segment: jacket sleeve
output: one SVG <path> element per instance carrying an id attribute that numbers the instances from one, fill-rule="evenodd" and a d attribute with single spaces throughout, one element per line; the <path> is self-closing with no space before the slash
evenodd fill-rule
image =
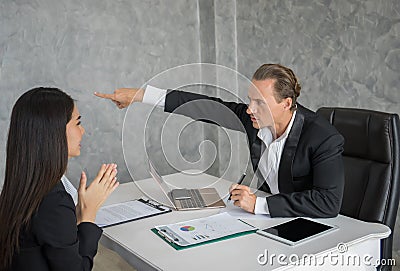
<path id="1" fill-rule="evenodd" d="M 93 259 L 97 251 L 98 242 L 103 231 L 96 225 L 92 223 L 86 222 L 76 225 L 77 221 L 75 211 L 75 207 L 71 197 L 66 192 L 58 191 L 45 197 L 33 222 L 33 226 L 36 237 L 42 248 L 43 253 L 48 263 L 50 270 L 65 271 L 91 270 L 93 266 Z"/>
<path id="2" fill-rule="evenodd" d="M 267 197 L 267 203 L 270 211 L 271 217 L 292 217 L 296 216 L 317 217 L 323 218 L 334 217 L 338 215 L 340 210 L 344 187 L 344 169 L 342 156 L 344 140 L 340 134 L 336 134 L 329 137 L 321 143 L 313 153 L 311 158 L 312 170 L 312 188 L 304 191 L 288 193 L 286 194 L 282 193 Z"/>
<path id="3" fill-rule="evenodd" d="M 251 122 L 250 118 L 246 112 L 247 105 L 242 103 L 226 102 L 218 98 L 210 97 L 204 95 L 174 90 L 168 90 L 166 97 L 164 111 L 187 116 L 193 119 L 215 124 L 230 129 L 245 132 L 249 125 L 251 126 Z"/>

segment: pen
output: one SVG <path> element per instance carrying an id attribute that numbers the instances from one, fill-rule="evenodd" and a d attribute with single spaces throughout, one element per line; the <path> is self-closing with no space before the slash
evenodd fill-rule
<path id="1" fill-rule="evenodd" d="M 237 183 L 239 185 L 241 185 L 246 175 L 244 172 L 243 174 Z M 228 199 L 229 200 L 231 200 L 231 193 Z"/>

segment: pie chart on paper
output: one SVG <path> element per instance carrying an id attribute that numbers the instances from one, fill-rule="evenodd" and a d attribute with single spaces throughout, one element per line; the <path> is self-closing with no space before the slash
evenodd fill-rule
<path id="1" fill-rule="evenodd" d="M 183 226 L 179 229 L 182 231 L 191 231 L 195 230 L 195 227 L 191 226 Z"/>

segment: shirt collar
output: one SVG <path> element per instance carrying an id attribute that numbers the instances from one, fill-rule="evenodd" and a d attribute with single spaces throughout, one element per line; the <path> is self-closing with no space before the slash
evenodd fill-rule
<path id="1" fill-rule="evenodd" d="M 267 146 L 274 141 L 271 130 L 271 127 L 267 127 L 269 126 L 262 128 L 261 128 L 258 133 L 257 135 Z M 296 111 L 294 111 L 288 126 L 285 131 L 279 138 L 275 139 L 275 141 L 279 141 L 283 140 L 287 138 L 291 129 L 293 125 L 296 114 Z"/>
<path id="2" fill-rule="evenodd" d="M 295 110 L 292 116 L 288 126 L 285 131 L 277 140 L 279 140 L 286 139 L 288 136 L 291 129 L 293 125 L 296 114 L 296 112 Z"/>
<path id="3" fill-rule="evenodd" d="M 262 128 L 258 131 L 257 136 L 268 146 L 273 140 L 273 136 L 271 131 L 271 127 L 267 126 L 267 127 Z"/>

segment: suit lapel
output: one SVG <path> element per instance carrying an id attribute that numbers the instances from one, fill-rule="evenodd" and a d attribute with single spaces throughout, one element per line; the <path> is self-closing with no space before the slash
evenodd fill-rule
<path id="1" fill-rule="evenodd" d="M 258 170 L 258 166 L 261 156 L 261 146 L 262 142 L 258 137 L 256 132 L 253 137 L 253 143 L 252 143 L 250 152 L 251 154 L 251 160 L 253 168 L 254 173 L 258 180 L 257 183 L 257 188 L 260 189 L 260 188 L 263 184 L 264 183 L 262 175 L 259 169 Z"/>
<path id="2" fill-rule="evenodd" d="M 257 178 L 257 189 L 260 190 L 270 193 L 270 189 L 266 182 L 265 181 L 263 176 L 258 167 L 259 162 L 261 157 L 262 145 L 263 143 L 259 137 L 255 134 L 256 135 L 253 139 L 253 143 L 251 146 L 251 156 L 254 173 Z"/>
<path id="3" fill-rule="evenodd" d="M 304 122 L 304 115 L 298 110 L 297 110 L 294 122 L 292 127 L 290 131 L 284 147 L 281 158 L 280 163 L 278 175 L 278 187 L 280 192 L 285 193 L 289 193 L 293 192 L 293 184 L 292 167 L 295 154 L 296 150 L 302 130 Z"/>
<path id="4" fill-rule="evenodd" d="M 253 138 L 250 153 L 251 155 L 251 159 L 254 172 L 256 172 L 257 168 L 261 155 L 261 140 L 257 137 L 257 133 L 256 132 L 253 136 Z"/>

